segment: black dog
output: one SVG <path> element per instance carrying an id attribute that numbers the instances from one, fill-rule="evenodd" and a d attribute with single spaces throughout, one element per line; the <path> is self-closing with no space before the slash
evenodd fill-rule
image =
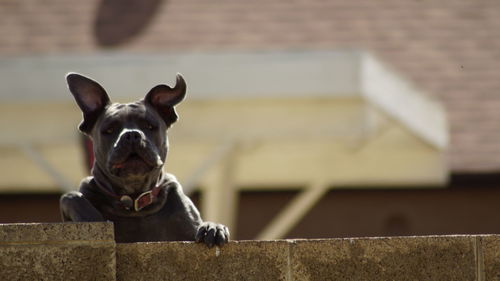
<path id="1" fill-rule="evenodd" d="M 174 176 L 163 172 L 163 167 L 168 151 L 167 129 L 178 119 L 174 106 L 183 100 L 186 90 L 186 84 L 182 76 L 178 73 L 174 89 L 164 85 L 159 85 L 150 90 L 143 100 L 125 104 L 111 103 L 105 91 L 97 82 L 76 73 L 69 73 L 66 78 L 70 90 L 83 113 L 83 120 L 78 129 L 93 139 L 95 160 L 92 175 L 82 181 L 79 192 L 68 192 L 61 197 L 60 204 L 63 220 L 78 222 L 113 221 L 115 229 L 115 238 L 117 242 L 162 241 L 192 241 L 203 242 L 210 247 L 226 243 L 229 238 L 229 231 L 224 225 L 207 222 L 203 222 L 198 211 L 189 198 L 183 194 L 182 188 Z"/>

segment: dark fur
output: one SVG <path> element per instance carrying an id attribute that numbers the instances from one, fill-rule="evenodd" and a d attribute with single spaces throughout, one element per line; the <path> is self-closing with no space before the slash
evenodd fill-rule
<path id="1" fill-rule="evenodd" d="M 198 211 L 189 198 L 183 194 L 182 188 L 174 176 L 163 172 L 163 166 L 168 150 L 167 128 L 178 119 L 174 106 L 185 97 L 186 85 L 181 75 L 177 76 L 176 86 L 172 88 L 165 85 L 159 85 L 150 90 L 143 100 L 127 104 L 111 103 L 105 91 L 97 82 L 78 74 L 71 73 L 66 76 L 69 88 L 81 110 L 84 118 L 79 129 L 93 139 L 95 160 L 92 175 L 82 181 L 79 192 L 68 192 L 61 197 L 60 204 L 63 220 L 76 222 L 113 221 L 115 229 L 115 238 L 117 242 L 162 241 L 196 241 L 206 243 L 209 247 L 226 243 L 229 238 L 229 231 L 224 225 L 208 222 L 203 222 Z M 134 198 L 151 189 L 159 185 L 161 189 L 154 203 L 138 211 L 125 208 L 118 198 L 124 194 Z"/>

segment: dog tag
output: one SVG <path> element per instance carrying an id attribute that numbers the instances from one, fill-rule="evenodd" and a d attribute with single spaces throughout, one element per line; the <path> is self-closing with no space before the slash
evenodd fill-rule
<path id="1" fill-rule="evenodd" d="M 128 210 L 132 208 L 133 204 L 133 201 L 131 197 L 127 195 L 122 195 L 124 196 L 121 196 L 120 200 L 125 208 Z"/>

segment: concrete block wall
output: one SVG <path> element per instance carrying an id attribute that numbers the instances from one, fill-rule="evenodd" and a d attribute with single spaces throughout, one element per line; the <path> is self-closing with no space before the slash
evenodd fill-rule
<path id="1" fill-rule="evenodd" d="M 0 224 L 0 280 L 13 281 L 18 280 L 115 280 L 116 272 L 116 261 L 114 236 L 112 223 L 63 223 L 58 224 Z"/>
<path id="2" fill-rule="evenodd" d="M 258 241 L 234 241 L 223 247 L 209 249 L 203 245 L 190 242 L 169 242 L 114 244 L 112 223 L 61 224 L 16 224 L 0 225 L 0 280 L 197 280 L 371 280 L 473 280 L 477 281 L 500 280 L 500 235 L 479 235 L 338 239 Z"/>

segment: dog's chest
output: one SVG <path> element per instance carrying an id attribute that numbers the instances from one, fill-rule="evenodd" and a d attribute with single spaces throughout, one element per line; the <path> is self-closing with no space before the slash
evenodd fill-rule
<path id="1" fill-rule="evenodd" d="M 115 235 L 115 239 L 118 243 L 141 242 L 170 241 L 174 241 L 185 240 L 189 241 L 194 239 L 195 226 L 177 219 L 175 215 L 173 215 L 165 208 L 157 213 L 143 217 L 125 217 L 109 216 L 108 219 L 114 222 Z"/>

